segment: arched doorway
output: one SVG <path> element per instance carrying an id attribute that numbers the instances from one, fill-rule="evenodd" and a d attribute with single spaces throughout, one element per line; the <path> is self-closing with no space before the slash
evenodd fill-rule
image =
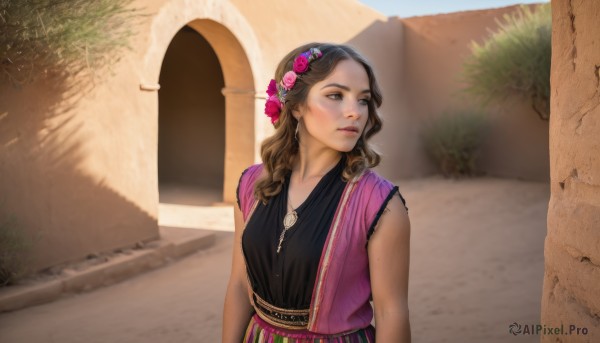
<path id="1" fill-rule="evenodd" d="M 220 90 L 224 103 L 224 129 L 223 178 L 213 189 L 221 188 L 220 196 L 216 196 L 212 199 L 220 198 L 225 204 L 233 205 L 236 198 L 235 194 L 238 181 L 243 170 L 254 162 L 259 150 L 258 138 L 264 135 L 264 128 L 255 126 L 255 121 L 258 115 L 262 119 L 262 109 L 265 99 L 256 94 L 255 75 L 262 75 L 264 61 L 253 29 L 236 7 L 227 0 L 221 0 L 208 7 L 205 2 L 169 2 L 159 10 L 152 24 L 150 34 L 150 45 L 144 57 L 144 70 L 141 76 L 140 89 L 150 91 L 167 87 L 160 84 L 162 64 L 174 38 L 184 25 L 194 30 L 207 42 L 218 60 L 222 74 L 224 85 Z M 205 205 L 185 206 L 163 202 L 158 204 L 158 221 L 160 226 L 170 226 L 200 228 L 206 228 L 206 216 L 201 212 L 205 210 L 225 209 L 227 220 L 231 219 L 231 208 L 227 206 L 209 207 Z M 148 115 L 155 116 L 157 125 L 156 134 L 156 183 L 157 199 L 162 201 L 164 193 L 160 192 L 158 172 L 159 160 L 159 136 L 165 128 L 158 127 L 159 117 L 159 100 L 157 95 L 156 113 L 149 108 Z M 225 225 L 228 231 L 233 227 L 232 222 Z M 260 80 L 260 88 L 264 84 L 264 80 Z M 212 143 L 207 149 L 213 149 Z"/>
<path id="2" fill-rule="evenodd" d="M 160 70 L 158 150 L 158 174 L 160 202 L 190 205 L 208 205 L 223 201 L 223 189 L 225 160 L 225 98 L 222 93 L 225 83 L 220 62 L 210 43 L 198 32 L 186 25 L 177 32 L 168 47 Z"/>

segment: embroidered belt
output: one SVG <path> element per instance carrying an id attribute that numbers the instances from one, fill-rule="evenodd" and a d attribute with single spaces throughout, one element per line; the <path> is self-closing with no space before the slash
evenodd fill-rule
<path id="1" fill-rule="evenodd" d="M 293 309 L 295 310 L 280 308 L 272 305 L 258 296 L 256 293 L 253 293 L 254 302 L 254 306 L 259 317 L 268 323 L 275 326 L 287 329 L 307 329 L 309 318 L 309 309 Z"/>

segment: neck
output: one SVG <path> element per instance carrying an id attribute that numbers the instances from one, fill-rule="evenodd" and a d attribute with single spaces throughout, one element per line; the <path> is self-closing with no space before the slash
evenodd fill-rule
<path id="1" fill-rule="evenodd" d="M 330 149 L 322 149 L 316 150 L 300 144 L 299 151 L 294 163 L 292 170 L 292 173 L 302 182 L 314 178 L 320 178 L 332 169 L 339 161 L 342 156 L 341 152 Z"/>

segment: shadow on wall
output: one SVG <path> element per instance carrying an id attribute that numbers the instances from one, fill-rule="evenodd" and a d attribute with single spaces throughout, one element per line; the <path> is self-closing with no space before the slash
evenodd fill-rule
<path id="1" fill-rule="evenodd" d="M 107 251 L 120 247 L 130 246 L 141 240 L 158 239 L 157 219 L 152 216 L 107 186 L 104 180 L 86 174 L 81 167 L 86 155 L 86 146 L 94 142 L 81 140 L 82 134 L 85 130 L 85 115 L 76 116 L 71 107 L 89 92 L 91 87 L 65 80 L 47 77 L 18 90 L 6 85 L 0 86 L 0 187 L 0 214 L 1 218 L 14 217 L 16 224 L 31 242 L 32 251 L 28 254 L 28 271 L 32 272 L 73 260 L 84 258 L 90 253 Z"/>

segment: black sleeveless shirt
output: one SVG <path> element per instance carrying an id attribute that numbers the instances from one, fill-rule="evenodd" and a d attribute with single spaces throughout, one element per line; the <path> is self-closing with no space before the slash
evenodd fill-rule
<path id="1" fill-rule="evenodd" d="M 260 297 L 275 306 L 288 309 L 309 309 L 321 254 L 337 207 L 346 184 L 342 177 L 342 173 L 346 159 L 342 157 L 336 166 L 323 176 L 306 199 L 296 210 L 298 217 L 297 222 L 287 231 L 279 253 L 276 252 L 280 235 L 283 230 L 283 219 L 287 211 L 287 204 L 290 175 L 286 177 L 282 190 L 279 194 L 269 200 L 266 206 L 259 202 L 242 235 L 242 248 L 252 289 Z"/>

